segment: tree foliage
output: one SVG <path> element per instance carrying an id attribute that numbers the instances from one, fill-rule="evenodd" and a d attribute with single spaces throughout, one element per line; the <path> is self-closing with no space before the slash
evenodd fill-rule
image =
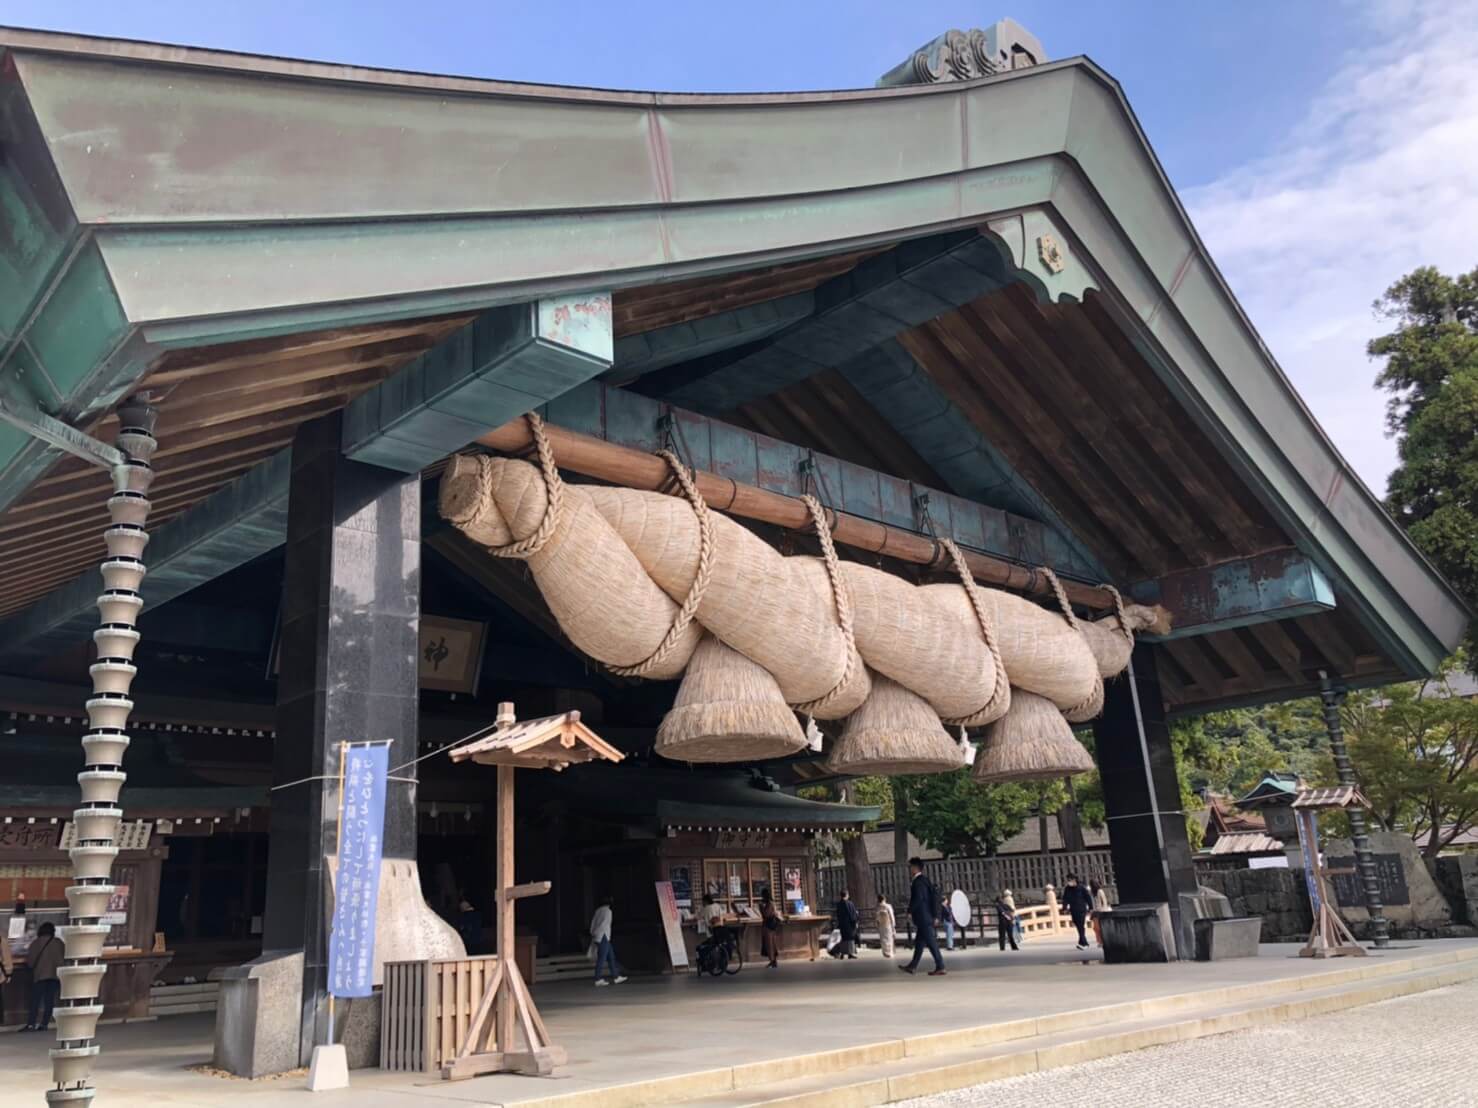
<path id="1" fill-rule="evenodd" d="M 1055 813 L 1067 797 L 1060 783 L 1050 783 L 1045 786 L 1015 784 L 984 784 L 974 780 L 968 767 L 948 773 L 897 779 L 899 788 L 907 797 L 906 823 L 909 831 L 923 843 L 947 857 L 994 855 L 1004 841 L 1019 833 L 1041 806 L 1048 813 Z"/>
<path id="2" fill-rule="evenodd" d="M 1375 382 L 1390 394 L 1387 409 L 1388 432 L 1398 438 L 1399 464 L 1388 481 L 1387 506 L 1393 516 L 1450 582 L 1472 603 L 1478 599 L 1478 270 L 1452 278 L 1425 266 L 1398 280 L 1375 305 L 1376 312 L 1394 323 L 1394 330 L 1369 342 L 1369 355 L 1386 360 Z M 1478 666 L 1478 626 L 1476 622 L 1468 634 L 1468 664 Z"/>
<path id="3" fill-rule="evenodd" d="M 1346 703 L 1343 716 L 1351 758 L 1375 818 L 1388 830 L 1403 829 L 1424 842 L 1423 853 L 1432 858 L 1459 835 L 1478 826 L 1478 700 L 1455 696 L 1449 678 L 1461 659 L 1454 659 L 1432 680 L 1352 693 Z"/>

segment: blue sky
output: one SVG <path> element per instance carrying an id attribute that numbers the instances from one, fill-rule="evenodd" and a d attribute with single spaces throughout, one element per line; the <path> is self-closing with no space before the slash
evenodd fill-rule
<path id="1" fill-rule="evenodd" d="M 1003 8 L 965 0 L 753 0 L 747 4 L 614 0 L 532 4 L 507 0 L 235 0 L 112 0 L 2 0 L 0 23 L 426 71 L 554 83 L 642 89 L 726 91 L 864 87 L 922 43 L 950 27 L 982 26 L 1009 14 L 1038 36 L 1052 59 L 1085 53 L 1119 79 L 1171 178 L 1249 315 L 1330 435 L 1377 493 L 1396 458 L 1382 434 L 1383 399 L 1369 387 L 1375 370 L 1363 356 L 1364 341 L 1379 330 L 1369 305 L 1385 286 L 1418 263 L 1467 270 L 1478 261 L 1478 0 L 1246 0 L 1242 2 L 1012 2 Z"/>

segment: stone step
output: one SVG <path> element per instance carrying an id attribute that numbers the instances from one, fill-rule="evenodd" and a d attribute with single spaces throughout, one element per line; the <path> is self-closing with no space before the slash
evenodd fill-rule
<path id="1" fill-rule="evenodd" d="M 636 1108 L 657 1104 L 689 1104 L 712 1108 L 755 1108 L 773 1105 L 788 1108 L 853 1108 L 928 1095 L 1162 1044 L 1311 1016 L 1445 986 L 1478 977 L 1478 947 L 1434 957 L 1410 958 L 1391 957 L 1339 960 L 1325 972 L 1289 979 L 1264 981 L 881 1042 L 817 1053 L 755 1062 L 586 1091 L 516 1098 L 515 1104 L 543 1108 Z"/>

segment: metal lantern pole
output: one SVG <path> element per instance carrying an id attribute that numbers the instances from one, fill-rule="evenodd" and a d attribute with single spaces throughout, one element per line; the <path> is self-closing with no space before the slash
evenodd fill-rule
<path id="1" fill-rule="evenodd" d="M 1386 948 L 1390 945 L 1389 924 L 1383 913 L 1383 905 L 1369 838 L 1365 812 L 1357 806 L 1347 810 L 1357 868 L 1363 888 L 1375 947 Z M 1335 684 L 1325 670 L 1320 672 L 1320 697 L 1331 750 L 1340 784 L 1359 788 L 1347 749 L 1343 733 L 1340 707 L 1346 695 L 1345 686 Z"/>
<path id="2" fill-rule="evenodd" d="M 88 730 L 82 739 L 85 767 L 78 777 L 82 802 L 73 815 L 74 839 L 69 851 L 76 883 L 66 889 L 70 920 L 62 930 L 66 958 L 59 969 L 60 1000 L 55 1012 L 58 1046 L 50 1051 L 55 1087 L 46 1093 L 47 1104 L 89 1105 L 96 1093 L 89 1080 L 99 1047 L 94 1041 L 97 1022 L 104 1009 L 98 998 L 107 966 L 101 957 L 110 926 L 102 921 L 114 891 L 111 878 L 123 816 L 118 797 L 126 775 L 120 766 L 130 741 L 126 728 L 134 704 L 129 695 L 136 670 L 133 658 L 140 633 L 134 627 L 143 602 L 139 589 L 146 570 L 142 557 L 148 538 L 145 526 L 150 508 L 147 493 L 154 474 L 149 462 L 158 445 L 153 433 L 158 411 L 137 397 L 119 407 L 118 461 L 112 465 L 113 495 L 107 500 L 111 523 L 104 533 L 107 555 L 101 566 L 104 588 L 97 601 L 101 625 L 94 633 L 98 659 L 90 668 L 94 694 L 86 703 Z"/>

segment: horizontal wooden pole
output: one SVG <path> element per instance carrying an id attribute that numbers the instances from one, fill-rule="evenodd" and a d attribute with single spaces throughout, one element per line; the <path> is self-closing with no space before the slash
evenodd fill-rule
<path id="1" fill-rule="evenodd" d="M 532 882 L 516 885 L 508 889 L 501 895 L 511 900 L 548 894 L 552 889 L 552 881 L 544 881 Z"/>
<path id="2" fill-rule="evenodd" d="M 545 430 L 560 468 L 626 487 L 655 491 L 666 488 L 670 475 L 667 463 L 657 456 L 546 423 Z M 695 486 L 711 508 L 733 515 L 796 530 L 810 530 L 811 516 L 802 499 L 765 490 L 705 471 L 694 471 Z M 828 509 L 834 542 L 913 564 L 948 567 L 947 555 L 935 540 L 925 535 Z M 966 563 L 975 578 L 986 584 L 1030 595 L 1052 596 L 1051 586 L 1043 573 L 978 551 L 964 550 Z M 521 453 L 533 448 L 528 422 L 520 417 L 486 433 L 477 442 L 502 453 Z M 1112 594 L 1103 588 L 1063 579 L 1063 585 L 1072 603 L 1099 610 L 1113 610 Z"/>

